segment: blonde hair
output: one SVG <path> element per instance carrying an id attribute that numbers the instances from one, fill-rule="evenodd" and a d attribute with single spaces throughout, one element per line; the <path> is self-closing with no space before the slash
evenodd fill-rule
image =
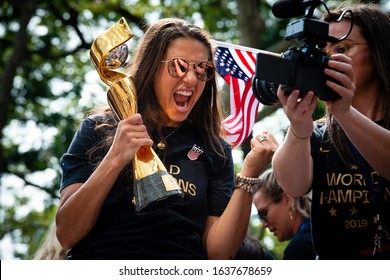
<path id="1" fill-rule="evenodd" d="M 284 191 L 281 186 L 280 186 L 272 169 L 269 169 L 262 173 L 260 177 L 262 181 L 261 185 L 258 191 L 261 191 L 265 195 L 269 197 L 272 201 L 277 203 L 282 199 Z M 293 207 L 305 218 L 310 218 L 312 196 L 311 192 L 299 197 L 294 197 L 292 203 Z"/>
<path id="2" fill-rule="evenodd" d="M 42 242 L 40 246 L 35 253 L 33 259 L 38 260 L 64 260 L 66 257 L 66 252 L 62 247 L 59 242 L 56 236 L 56 225 L 54 220 L 49 227 L 45 237 Z"/>

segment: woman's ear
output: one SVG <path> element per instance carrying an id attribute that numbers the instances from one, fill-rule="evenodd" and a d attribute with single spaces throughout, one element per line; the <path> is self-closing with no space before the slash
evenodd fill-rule
<path id="1" fill-rule="evenodd" d="M 294 201 L 293 197 L 292 197 L 286 193 L 283 193 L 282 199 L 285 204 L 287 205 L 290 210 L 292 210 L 294 208 L 293 205 L 293 201 Z"/>

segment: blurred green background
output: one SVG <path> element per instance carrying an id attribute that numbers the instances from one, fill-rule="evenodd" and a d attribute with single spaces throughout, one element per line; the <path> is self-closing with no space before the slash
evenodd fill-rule
<path id="1" fill-rule="evenodd" d="M 0 5 L 0 47 L 1 51 L 0 78 L 0 197 L 0 259 L 32 259 L 54 217 L 59 201 L 59 185 L 61 176 L 59 164 L 59 158 L 66 150 L 72 138 L 79 121 L 87 110 L 101 104 L 106 104 L 106 86 L 100 80 L 89 59 L 89 50 L 94 38 L 121 18 L 125 18 L 135 35 L 129 44 L 130 52 L 137 44 L 147 25 L 157 19 L 167 17 L 180 17 L 196 23 L 210 31 L 216 40 L 277 52 L 283 52 L 290 44 L 284 40 L 285 28 L 290 19 L 277 19 L 272 15 L 271 6 L 276 1 L 254 0 L 200 0 L 196 1 L 186 0 L 87 0 L 3 0 Z M 261 106 L 254 130 L 268 130 L 282 140 L 287 124 L 283 113 L 278 106 Z M 270 233 L 262 229 L 255 214 L 252 218 L 248 233 L 261 239 L 261 243 L 277 258 L 282 258 L 283 250 L 287 243 L 278 243 Z M 242 159 L 248 150 L 248 140 L 234 151 L 236 167 L 240 168 Z M 221 81 L 223 103 L 228 114 L 229 90 Z M 338 4 L 342 1 L 326 1 L 328 8 Z M 323 108 L 319 102 L 317 117 L 323 115 Z M 385 8 L 389 1 L 376 1 Z M 320 6 L 315 13 L 321 14 L 324 10 Z"/>

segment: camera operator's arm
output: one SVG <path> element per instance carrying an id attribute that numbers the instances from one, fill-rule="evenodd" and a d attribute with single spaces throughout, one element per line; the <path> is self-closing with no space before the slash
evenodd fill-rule
<path id="1" fill-rule="evenodd" d="M 310 138 L 314 127 L 312 118 L 312 114 L 316 106 L 318 98 L 313 92 L 308 92 L 303 98 L 299 99 L 299 90 L 293 90 L 289 97 L 285 96 L 284 90 L 279 87 L 278 92 L 279 99 L 291 124 L 285 139 L 276 151 L 273 158 L 273 168 L 276 176 L 280 184 L 287 193 L 293 196 L 300 196 L 306 193 L 310 188 L 313 176 L 313 162 L 310 153 Z"/>
<path id="2" fill-rule="evenodd" d="M 340 125 L 352 143 L 373 168 L 386 179 L 390 180 L 390 166 L 387 162 L 390 157 L 390 131 L 377 124 L 372 120 L 380 119 L 380 112 L 373 110 L 369 104 L 360 104 L 354 96 L 356 94 L 355 91 L 360 90 L 360 95 L 367 95 L 374 90 L 371 88 L 364 88 L 364 94 L 355 84 L 355 79 L 350 58 L 344 55 L 333 55 L 328 64 L 329 70 L 327 67 L 323 72 L 338 82 L 327 81 L 327 85 L 339 94 L 342 98 L 338 100 L 326 102 L 327 108 L 332 114 Z"/>

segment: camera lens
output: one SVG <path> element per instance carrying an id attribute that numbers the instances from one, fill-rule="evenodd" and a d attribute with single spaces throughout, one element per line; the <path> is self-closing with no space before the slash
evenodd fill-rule
<path id="1" fill-rule="evenodd" d="M 272 106 L 276 105 L 280 102 L 279 101 L 277 94 L 278 84 L 273 82 L 257 79 L 254 75 L 252 86 L 253 92 L 255 96 L 259 101 L 261 103 L 265 105 Z"/>

